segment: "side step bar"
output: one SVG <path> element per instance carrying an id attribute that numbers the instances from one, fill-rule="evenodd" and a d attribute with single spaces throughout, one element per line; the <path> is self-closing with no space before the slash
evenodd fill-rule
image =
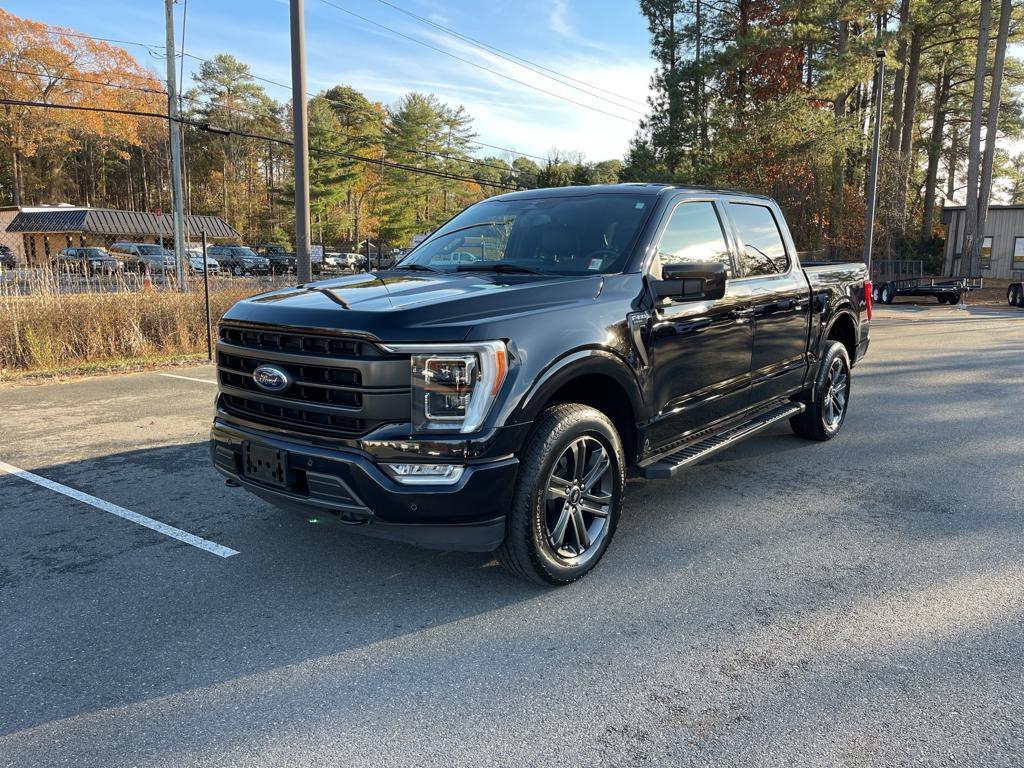
<path id="1" fill-rule="evenodd" d="M 745 439 L 784 419 L 790 418 L 803 412 L 807 406 L 801 403 L 791 402 L 769 411 L 762 413 L 750 420 L 721 433 L 711 436 L 672 451 L 642 466 L 641 471 L 646 478 L 669 478 L 675 475 L 680 469 L 700 461 Z"/>

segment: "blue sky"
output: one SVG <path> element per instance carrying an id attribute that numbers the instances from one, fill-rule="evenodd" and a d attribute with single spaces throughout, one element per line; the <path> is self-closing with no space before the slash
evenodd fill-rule
<path id="1" fill-rule="evenodd" d="M 306 0 L 307 64 L 308 91 L 314 92 L 339 83 L 357 88 L 373 99 L 390 105 L 409 90 L 431 91 L 450 104 L 463 104 L 472 116 L 480 141 L 543 156 L 552 148 L 582 151 L 591 161 L 623 156 L 645 98 L 652 69 L 646 25 L 634 0 L 392 0 L 394 4 L 455 30 L 617 95 L 619 99 L 599 92 L 599 98 L 549 80 L 427 26 L 375 0 L 328 0 L 337 5 L 453 54 L 513 78 L 613 114 L 604 114 L 532 90 L 359 20 L 317 0 Z M 288 3 L 284 0 L 189 0 L 185 43 L 187 52 L 207 59 L 217 53 L 230 53 L 248 64 L 255 74 L 284 83 L 290 82 Z M 61 24 L 92 35 L 159 44 L 164 43 L 163 0 L 5 0 L 4 7 L 14 14 L 51 24 Z M 137 47 L 127 46 L 140 62 L 162 75 L 164 64 Z M 268 94 L 282 101 L 290 96 L 286 90 L 267 85 Z M 191 83 L 190 72 L 199 62 L 186 60 L 186 83 Z M 176 7 L 178 46 L 180 41 L 181 2 Z"/>

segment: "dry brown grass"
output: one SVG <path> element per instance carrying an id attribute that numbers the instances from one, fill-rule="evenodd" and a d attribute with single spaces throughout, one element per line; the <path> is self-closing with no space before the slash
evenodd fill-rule
<path id="1" fill-rule="evenodd" d="M 194 281 L 189 292 L 183 293 L 165 288 L 143 289 L 138 285 L 120 281 L 102 291 L 92 288 L 72 293 L 52 274 L 36 273 L 20 288 L 10 282 L 0 282 L 0 378 L 13 372 L 71 369 L 87 364 L 139 359 L 160 360 L 206 351 L 204 300 L 201 281 Z M 215 323 L 226 310 L 239 299 L 265 289 L 249 280 L 211 280 L 211 314 Z"/>

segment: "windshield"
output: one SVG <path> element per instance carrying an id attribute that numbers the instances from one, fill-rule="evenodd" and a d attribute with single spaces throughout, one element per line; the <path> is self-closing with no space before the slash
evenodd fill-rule
<path id="1" fill-rule="evenodd" d="M 403 259 L 398 268 L 425 267 L 440 271 L 502 269 L 521 268 L 525 271 L 572 275 L 619 272 L 624 269 L 634 243 L 651 207 L 649 198 L 622 194 L 592 194 L 594 195 L 484 201 L 467 209 L 444 225 Z"/>
<path id="2" fill-rule="evenodd" d="M 260 258 L 251 249 L 244 247 L 235 247 L 230 250 L 237 258 L 250 259 Z"/>
<path id="3" fill-rule="evenodd" d="M 137 245 L 138 249 L 141 254 L 150 255 L 166 255 L 166 250 L 157 245 Z"/>
<path id="4" fill-rule="evenodd" d="M 85 255 L 89 258 L 109 258 L 109 257 L 106 251 L 100 248 L 93 247 L 83 249 Z"/>

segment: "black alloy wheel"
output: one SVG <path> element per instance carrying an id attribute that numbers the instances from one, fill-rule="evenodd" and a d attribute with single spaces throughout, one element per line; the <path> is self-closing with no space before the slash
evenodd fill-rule
<path id="1" fill-rule="evenodd" d="M 535 419 L 533 428 L 519 456 L 520 465 L 512 502 L 506 521 L 505 539 L 495 553 L 499 563 L 515 575 L 545 585 L 564 585 L 580 579 L 598 563 L 612 540 L 620 514 L 624 483 L 624 457 L 621 439 L 607 416 L 594 408 L 576 403 L 560 403 L 548 407 Z"/>
<path id="2" fill-rule="evenodd" d="M 799 399 L 806 407 L 804 412 L 790 419 L 790 424 L 795 434 L 806 439 L 826 441 L 836 436 L 844 423 L 848 412 L 851 388 L 851 366 L 848 352 L 842 343 L 834 341 L 829 343 L 820 361 L 813 388 Z"/>
<path id="3" fill-rule="evenodd" d="M 823 412 L 823 420 L 826 429 L 836 431 L 845 419 L 850 386 L 850 379 L 848 370 L 843 359 L 838 356 L 831 361 L 824 383 Z"/>
<path id="4" fill-rule="evenodd" d="M 569 565 L 583 564 L 598 551 L 608 530 L 608 520 L 613 488 L 612 465 L 606 449 L 596 437 L 582 436 L 566 447 L 552 469 L 548 479 L 545 503 L 545 541 L 551 555 Z"/>

